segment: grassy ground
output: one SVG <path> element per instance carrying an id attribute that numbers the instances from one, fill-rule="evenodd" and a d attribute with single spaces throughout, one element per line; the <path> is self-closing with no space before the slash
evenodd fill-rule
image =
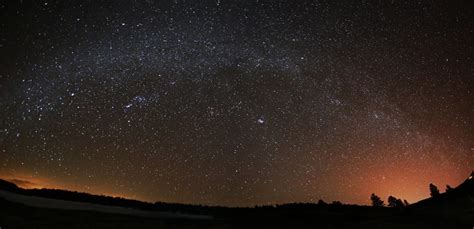
<path id="1" fill-rule="evenodd" d="M 220 228 L 225 228 L 225 225 L 214 220 L 179 220 L 167 219 L 165 220 L 139 217 L 127 215 L 105 213 L 89 211 L 49 209 L 32 207 L 27 206 L 11 202 L 4 200 L 0 200 L 0 226 L 2 229 L 19 228 L 211 228 L 217 226 Z"/>
<path id="2" fill-rule="evenodd" d="M 154 219 L 127 215 L 95 212 L 90 211 L 49 209 L 32 207 L 0 199 L 0 225 L 1 229 L 20 228 L 135 228 L 444 228 L 465 228 L 472 229 L 472 224 L 440 219 L 427 216 L 411 216 L 394 214 L 377 214 L 376 217 L 367 216 L 362 218 L 342 216 L 323 217 L 315 215 L 311 215 L 284 217 L 277 217 L 269 215 L 264 217 L 254 216 L 256 217 L 238 217 L 231 219 L 220 220 L 174 219 Z"/>

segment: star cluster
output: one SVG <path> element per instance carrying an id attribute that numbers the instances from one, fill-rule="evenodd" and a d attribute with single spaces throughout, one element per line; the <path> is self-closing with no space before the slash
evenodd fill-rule
<path id="1" fill-rule="evenodd" d="M 176 1 L 21 1 L 1 3 L 0 64 L 0 175 L 7 179 L 23 180 L 33 187 L 53 187 L 156 201 L 236 206 L 290 202 L 314 202 L 320 199 L 367 204 L 371 192 L 400 197 L 413 202 L 429 195 L 426 186 L 430 183 L 457 185 L 474 167 L 473 27 L 472 6 L 457 3 L 364 1 L 358 2 L 292 1 Z"/>

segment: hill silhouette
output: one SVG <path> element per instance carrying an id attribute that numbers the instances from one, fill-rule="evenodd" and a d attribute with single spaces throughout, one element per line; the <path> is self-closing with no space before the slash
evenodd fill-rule
<path id="1" fill-rule="evenodd" d="M 422 200 L 412 205 L 407 209 L 413 214 L 434 216 L 440 218 L 444 218 L 460 220 L 465 220 L 473 222 L 474 220 L 474 171 L 465 181 L 455 188 L 449 189 L 449 190 L 434 197 Z"/>
<path id="2" fill-rule="evenodd" d="M 379 207 L 338 204 L 328 204 L 321 200 L 318 204 L 312 203 L 292 203 L 272 206 L 239 207 L 207 206 L 156 202 L 152 203 L 115 197 L 111 197 L 70 191 L 51 189 L 23 189 L 8 181 L 0 180 L 0 206 L 5 206 L 0 209 L 0 226 L 21 226 L 41 228 L 40 224 L 50 228 L 62 223 L 73 225 L 79 224 L 79 227 L 106 227 L 114 228 L 124 226 L 146 228 L 160 225 L 165 228 L 205 228 L 209 227 L 220 228 L 237 228 L 260 227 L 287 228 L 306 228 L 318 226 L 336 228 L 378 228 L 471 228 L 474 224 L 474 180 L 471 175 L 467 180 L 458 186 L 438 195 L 404 207 Z M 86 210 L 78 211 L 74 210 L 54 209 L 47 206 L 38 207 L 5 199 L 2 193 L 11 193 L 15 195 L 66 201 L 65 204 L 77 202 L 139 210 L 150 212 L 161 212 L 208 216 L 207 218 L 153 218 L 134 215 L 112 214 Z M 85 217 L 90 219 L 85 223 L 79 220 L 78 216 Z M 19 223 L 18 218 L 23 222 L 34 222 L 31 224 Z"/>

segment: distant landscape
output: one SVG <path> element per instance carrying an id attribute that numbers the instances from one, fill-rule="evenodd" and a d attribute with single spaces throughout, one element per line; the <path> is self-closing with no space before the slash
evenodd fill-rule
<path id="1" fill-rule="evenodd" d="M 474 13 L 474 1 L 402 1 L 374 0 L 352 1 L 296 0 L 7 0 L 0 3 L 0 229 L 23 228 L 127 228 L 264 228 L 314 229 L 403 228 L 474 229 Z"/>
<path id="2" fill-rule="evenodd" d="M 51 189 L 23 189 L 8 181 L 0 180 L 0 200 L 1 204 L 0 215 L 1 226 L 7 228 L 62 228 L 74 225 L 78 227 L 123 228 L 137 227 L 142 228 L 151 228 L 159 226 L 161 228 L 238 228 L 261 227 L 284 228 L 311 228 L 315 227 L 332 228 L 448 228 L 471 228 L 474 223 L 474 181 L 472 173 L 463 183 L 454 188 L 448 187 L 445 193 L 440 193 L 436 186 L 429 184 L 432 197 L 412 204 L 407 203 L 393 197 L 388 199 L 388 205 L 374 194 L 371 196 L 372 206 L 364 206 L 344 204 L 337 201 L 328 204 L 321 200 L 317 203 L 290 203 L 286 204 L 248 207 L 230 207 L 178 204 L 157 202 L 151 203 L 115 197 L 101 196 L 70 191 Z"/>

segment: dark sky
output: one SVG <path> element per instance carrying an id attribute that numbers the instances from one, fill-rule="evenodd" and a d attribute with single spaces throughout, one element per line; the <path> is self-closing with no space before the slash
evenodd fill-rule
<path id="1" fill-rule="evenodd" d="M 288 202 L 339 201 L 367 205 L 373 191 L 384 198 L 390 194 L 411 202 L 429 196 L 428 184 L 433 182 L 443 190 L 446 183 L 455 186 L 468 176 L 474 167 L 474 22 L 471 1 L 251 1 L 0 1 L 0 176 L 33 187 L 49 187 L 136 198 L 142 200 L 236 206 Z"/>

